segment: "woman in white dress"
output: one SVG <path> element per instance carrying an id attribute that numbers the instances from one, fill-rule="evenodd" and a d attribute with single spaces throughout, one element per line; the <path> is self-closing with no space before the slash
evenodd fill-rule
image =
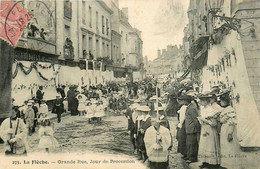
<path id="1" fill-rule="evenodd" d="M 210 168 L 219 167 L 220 163 L 220 146 L 217 129 L 217 121 L 220 112 L 215 110 L 212 106 L 210 101 L 212 97 L 214 97 L 215 96 L 209 94 L 205 94 L 200 96 L 199 97 L 201 106 L 201 116 L 198 117 L 198 119 L 201 124 L 201 132 L 199 146 L 198 157 L 198 161 L 202 163 L 203 164 L 199 167 L 202 168 Z"/>
<path id="2" fill-rule="evenodd" d="M 221 151 L 221 166 L 229 168 L 232 165 L 233 168 L 235 164 L 236 165 L 238 169 L 241 159 L 238 158 L 239 153 L 241 153 L 240 147 L 237 136 L 237 118 L 236 113 L 233 107 L 230 106 L 230 98 L 229 93 L 231 93 L 228 90 L 224 91 L 220 94 L 220 101 L 221 105 L 224 109 L 221 113 L 219 119 L 219 120 L 221 124 L 220 141 Z"/>

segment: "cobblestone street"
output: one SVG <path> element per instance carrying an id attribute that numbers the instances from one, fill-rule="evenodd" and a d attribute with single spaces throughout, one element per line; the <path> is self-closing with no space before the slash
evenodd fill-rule
<path id="1" fill-rule="evenodd" d="M 104 117 L 100 123 L 95 122 L 89 123 L 87 119 L 82 116 L 71 116 L 69 115 L 62 118 L 62 123 L 56 123 L 56 118 L 54 123 L 55 133 L 55 137 L 58 141 L 61 146 L 52 153 L 72 153 L 83 154 L 87 152 L 102 153 L 120 155 L 125 155 L 129 156 L 134 157 L 133 148 L 130 141 L 129 135 L 127 131 L 127 118 L 124 116 L 108 116 Z M 175 138 L 175 126 L 177 122 L 176 118 L 170 118 L 169 119 L 172 131 L 171 131 L 173 138 L 173 148 L 170 154 L 170 169 L 181 169 L 183 168 L 180 154 L 177 154 L 177 142 Z M 38 131 L 31 136 L 27 137 L 30 149 L 29 149 L 28 153 L 34 153 L 39 151 L 37 148 L 39 142 Z M 1 149 L 3 152 L 3 148 L 0 148 Z"/>

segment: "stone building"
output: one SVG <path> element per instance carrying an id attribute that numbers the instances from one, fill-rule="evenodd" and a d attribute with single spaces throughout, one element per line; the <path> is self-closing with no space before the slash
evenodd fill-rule
<path id="1" fill-rule="evenodd" d="M 147 74 L 150 75 L 156 75 L 169 74 L 173 74 L 177 75 L 177 74 L 182 72 L 183 70 L 182 61 L 183 63 L 183 46 L 177 47 L 177 45 L 168 45 L 166 49 L 162 49 L 162 53 L 160 49 L 158 49 L 157 54 L 158 54 L 156 59 L 152 61 L 149 62 L 147 68 Z"/>
<path id="2" fill-rule="evenodd" d="M 213 86 L 219 86 L 223 89 L 229 89 L 231 94 L 231 99 L 232 105 L 235 109 L 238 116 L 238 134 L 240 138 L 240 148 L 249 150 L 253 147 L 260 147 L 260 137 L 252 133 L 258 132 L 259 124 L 260 101 L 259 96 L 260 86 L 259 82 L 260 76 L 258 72 L 259 66 L 259 28 L 260 22 L 259 17 L 259 13 L 260 2 L 251 0 L 242 1 L 234 0 L 227 1 L 217 0 L 209 0 L 195 1 L 191 0 L 188 12 L 189 22 L 187 36 L 189 43 L 190 61 L 192 77 L 197 86 L 198 91 L 202 92 L 211 90 Z M 249 161 L 247 165 L 252 164 Z"/>

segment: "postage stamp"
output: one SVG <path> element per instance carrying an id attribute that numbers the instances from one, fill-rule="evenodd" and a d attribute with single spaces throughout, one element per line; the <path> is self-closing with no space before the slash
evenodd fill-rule
<path id="1" fill-rule="evenodd" d="M 27 25 L 32 16 L 33 15 L 20 6 L 18 2 L 15 2 L 7 0 L 3 0 L 0 4 L 0 38 L 2 39 L 13 46 L 16 46 L 19 39 L 23 31 Z"/>

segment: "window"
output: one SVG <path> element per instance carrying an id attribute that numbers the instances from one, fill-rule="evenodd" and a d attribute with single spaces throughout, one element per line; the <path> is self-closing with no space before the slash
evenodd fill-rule
<path id="1" fill-rule="evenodd" d="M 106 33 L 105 32 L 105 26 L 104 23 L 105 25 L 104 20 L 104 16 L 102 16 L 102 34 Z"/>
<path id="2" fill-rule="evenodd" d="M 64 16 L 67 18 L 72 19 L 72 4 L 69 0 L 65 0 L 64 3 Z"/>
<path id="3" fill-rule="evenodd" d="M 64 30 L 65 34 L 65 39 L 68 38 L 70 38 L 70 27 L 66 25 L 65 26 L 65 32 Z"/>
<path id="4" fill-rule="evenodd" d="M 86 22 L 85 20 L 86 14 L 86 4 L 85 0 L 82 0 L 82 22 L 85 26 Z"/>
<path id="5" fill-rule="evenodd" d="M 86 46 L 86 35 L 82 35 L 82 44 L 83 56 L 84 60 L 85 59 L 87 55 Z"/>
<path id="6" fill-rule="evenodd" d="M 106 34 L 108 37 L 109 33 L 109 22 L 107 18 L 106 20 L 106 27 L 107 29 Z"/>
<path id="7" fill-rule="evenodd" d="M 110 52 L 109 45 L 107 45 L 107 55 L 110 59 Z"/>
<path id="8" fill-rule="evenodd" d="M 92 8 L 93 7 L 89 6 L 89 26 L 92 27 Z"/>
<path id="9" fill-rule="evenodd" d="M 102 45 L 103 55 L 103 57 L 106 57 L 106 52 L 105 49 L 106 51 L 105 47 L 105 43 L 103 41 Z"/>
<path id="10" fill-rule="evenodd" d="M 98 23 L 99 25 L 98 20 L 98 12 L 96 10 L 96 28 L 98 31 Z"/>
<path id="11" fill-rule="evenodd" d="M 93 50 L 93 38 L 91 37 L 89 37 L 88 45 L 89 49 L 88 54 L 89 52 L 89 59 L 92 60 L 93 58 L 93 53 L 94 55 Z"/>
<path id="12" fill-rule="evenodd" d="M 100 49 L 99 40 L 96 40 L 96 57 L 95 58 L 101 57 L 100 56 Z"/>

